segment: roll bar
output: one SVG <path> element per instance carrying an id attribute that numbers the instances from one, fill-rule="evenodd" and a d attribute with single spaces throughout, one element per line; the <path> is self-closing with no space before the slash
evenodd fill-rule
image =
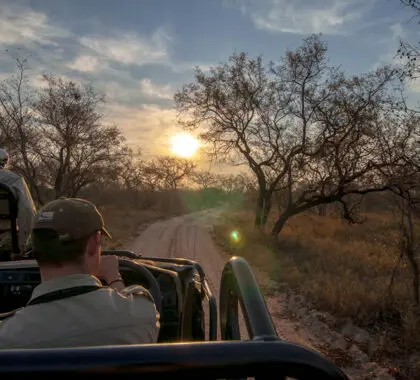
<path id="1" fill-rule="evenodd" d="M 80 348 L 46 349 L 0 350 L 0 376 L 10 378 L 17 376 L 29 379 L 36 375 L 51 375 L 62 376 L 66 374 L 91 378 L 97 375 L 119 379 L 136 376 L 158 379 L 186 378 L 191 379 L 213 379 L 247 377 L 259 377 L 278 380 L 283 374 L 301 380 L 317 379 L 334 380 L 344 380 L 348 379 L 343 372 L 318 353 L 297 345 L 278 341 L 272 342 L 248 341 L 244 342 L 169 343 L 165 344 Z"/>
<path id="2" fill-rule="evenodd" d="M 279 340 L 279 337 L 253 272 L 247 261 L 243 258 L 239 257 L 232 257 L 225 265 L 222 275 L 220 290 L 220 322 L 222 339 L 227 340 L 241 340 L 238 319 L 238 301 L 241 306 L 247 329 L 250 338 L 254 340 Z"/>

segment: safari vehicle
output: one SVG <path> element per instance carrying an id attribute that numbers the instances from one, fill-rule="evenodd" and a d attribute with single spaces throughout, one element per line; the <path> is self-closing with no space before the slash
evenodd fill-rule
<path id="1" fill-rule="evenodd" d="M 243 258 L 233 257 L 227 262 L 222 273 L 218 306 L 203 269 L 198 262 L 179 258 L 165 258 L 145 257 L 130 251 L 103 251 L 104 255 L 112 254 L 119 257 L 120 271 L 126 285 L 141 284 L 149 290 L 161 315 L 161 327 L 157 344 L 75 348 L 45 349 L 0 349 L 0 378 L 7 379 L 17 376 L 21 378 L 32 378 L 37 375 L 76 376 L 98 376 L 119 379 L 129 377 L 159 379 L 190 378 L 203 379 L 242 378 L 253 377 L 257 379 L 312 379 L 343 380 L 348 378 L 339 368 L 318 353 L 301 346 L 283 341 L 279 338 L 252 270 Z M 12 316 L 14 310 L 26 305 L 35 286 L 40 283 L 40 275 L 37 263 L 29 258 L 21 260 L 0 262 L 0 306 L 1 318 L 5 319 Z M 239 305 L 242 310 L 249 338 L 242 341 L 238 320 Z M 218 333 L 218 319 L 221 327 Z"/>

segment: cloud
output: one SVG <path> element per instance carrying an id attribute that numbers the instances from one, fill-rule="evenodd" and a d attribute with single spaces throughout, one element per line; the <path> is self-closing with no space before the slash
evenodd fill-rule
<path id="1" fill-rule="evenodd" d="M 399 65 L 402 61 L 396 56 L 399 45 L 401 39 L 405 38 L 406 32 L 400 23 L 394 23 L 388 27 L 388 32 L 385 37 L 377 41 L 377 44 L 385 46 L 385 52 L 379 55 L 378 61 L 374 63 L 373 68 L 375 69 L 381 66 L 385 65 L 394 64 Z"/>
<path id="2" fill-rule="evenodd" d="M 172 103 L 174 91 L 172 85 L 170 84 L 161 85 L 154 82 L 149 78 L 145 78 L 139 81 L 130 80 L 129 75 L 125 79 L 105 80 L 101 80 L 96 87 L 100 90 L 105 93 L 108 104 L 122 105 L 124 106 L 136 108 L 143 105 L 151 105 L 156 104 L 163 107 L 172 107 Z"/>
<path id="3" fill-rule="evenodd" d="M 361 24 L 356 25 L 357 21 L 362 21 L 364 16 L 372 7 L 375 0 L 314 0 L 310 1 L 304 0 L 239 0 L 227 3 L 239 7 L 243 14 L 249 15 L 257 29 L 264 30 L 271 32 L 277 32 L 300 34 L 320 33 L 329 34 L 345 34 L 363 27 Z"/>
<path id="4" fill-rule="evenodd" d="M 101 65 L 102 66 L 97 57 L 86 55 L 81 55 L 77 57 L 76 57 L 74 61 L 66 65 L 73 70 L 79 71 L 82 72 L 95 72 L 101 69 Z"/>
<path id="5" fill-rule="evenodd" d="M 142 105 L 139 107 L 130 107 L 120 104 L 113 104 L 108 106 L 107 111 L 107 120 L 110 122 L 115 122 L 121 129 L 124 133 L 128 141 L 131 146 L 139 146 L 143 148 L 146 155 L 170 154 L 170 149 L 169 144 L 170 136 L 180 130 L 177 126 L 177 112 L 173 109 L 165 109 L 156 105 Z"/>
<path id="6" fill-rule="evenodd" d="M 15 49 L 20 51 L 16 54 L 21 56 L 23 45 L 31 56 L 29 64 L 31 68 L 30 72 L 29 83 L 33 88 L 45 88 L 45 83 L 42 79 L 42 72 L 52 73 L 65 79 L 83 83 L 93 83 L 98 90 L 106 94 L 107 102 L 102 109 L 108 122 L 114 123 L 120 127 L 131 146 L 142 146 L 150 155 L 161 154 L 170 154 L 169 143 L 171 135 L 181 129 L 177 127 L 176 112 L 172 107 L 174 90 L 181 78 L 197 63 L 175 59 L 171 52 L 172 39 L 164 28 L 160 27 L 150 34 L 145 34 L 135 31 L 112 30 L 108 29 L 91 34 L 78 35 L 79 31 L 75 29 L 63 29 L 60 24 L 54 23 L 46 14 L 30 9 L 6 4 L 0 11 L 0 46 L 6 47 L 11 51 Z M 0 78 L 7 78 L 13 69 L 13 60 L 7 55 L 0 57 L 4 73 L 0 73 Z M 174 77 L 172 82 L 162 84 L 164 79 L 154 77 L 156 70 L 148 70 L 147 65 L 165 70 L 165 77 L 170 81 Z M 198 64 L 203 67 L 208 68 L 203 62 Z"/>
<path id="7" fill-rule="evenodd" d="M 169 84 L 165 85 L 160 85 L 153 83 L 151 79 L 149 78 L 145 78 L 140 81 L 140 89 L 142 93 L 148 96 L 153 98 L 166 99 L 172 99 L 174 94 L 174 92 Z"/>
<path id="8" fill-rule="evenodd" d="M 111 37 L 102 37 L 84 36 L 79 39 L 79 43 L 86 48 L 99 57 L 125 64 L 132 64 L 141 65 L 153 63 L 162 63 L 169 58 L 168 43 L 170 39 L 164 29 L 160 28 L 149 38 L 133 33 L 119 33 Z"/>
<path id="9" fill-rule="evenodd" d="M 69 36 L 69 32 L 63 28 L 50 24 L 47 16 L 43 13 L 16 6 L 7 5 L 3 3 L 0 15 L 0 44 L 7 45 L 23 45 L 35 43 L 47 45 L 57 45 L 56 39 Z"/>

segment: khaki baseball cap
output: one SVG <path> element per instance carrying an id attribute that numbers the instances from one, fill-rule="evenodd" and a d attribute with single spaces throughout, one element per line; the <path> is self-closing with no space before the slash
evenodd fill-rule
<path id="1" fill-rule="evenodd" d="M 112 238 L 108 231 L 106 230 L 102 216 L 98 209 L 90 202 L 86 200 L 77 198 L 61 198 L 50 202 L 42 207 L 38 212 L 35 218 L 32 228 L 33 230 L 44 229 L 49 229 L 55 231 L 58 235 L 59 242 L 71 242 L 88 236 L 96 231 L 100 231 L 110 238 Z"/>

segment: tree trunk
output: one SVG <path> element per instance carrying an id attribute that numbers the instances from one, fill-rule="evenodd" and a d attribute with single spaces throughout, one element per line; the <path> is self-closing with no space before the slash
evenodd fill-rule
<path id="1" fill-rule="evenodd" d="M 271 231 L 271 235 L 275 237 L 277 237 L 280 233 L 288 220 L 293 214 L 293 210 L 290 208 L 288 208 L 279 216 L 274 225 Z"/>
<path id="2" fill-rule="evenodd" d="M 415 306 L 419 306 L 420 304 L 420 297 L 419 288 L 420 284 L 419 273 L 419 267 L 414 256 L 412 252 L 410 252 L 407 256 L 407 257 L 412 274 L 412 284 L 413 298 Z"/>
<path id="3" fill-rule="evenodd" d="M 322 204 L 317 207 L 318 211 L 318 215 L 322 217 L 325 217 L 327 214 L 327 206 L 326 204 Z"/>
<path id="4" fill-rule="evenodd" d="M 420 302 L 419 285 L 420 285 L 419 274 L 419 267 L 415 257 L 414 247 L 415 245 L 415 234 L 413 217 L 412 210 L 413 206 L 406 201 L 406 210 L 408 230 L 407 236 L 408 234 L 406 254 L 412 274 L 412 282 L 413 298 L 415 306 L 419 306 Z M 409 199 L 409 197 L 406 198 Z"/>
<path id="5" fill-rule="evenodd" d="M 255 222 L 255 227 L 259 228 L 264 227 L 267 221 L 268 217 L 271 207 L 271 201 L 272 195 L 273 194 L 268 191 L 260 190 L 257 203 Z"/>

